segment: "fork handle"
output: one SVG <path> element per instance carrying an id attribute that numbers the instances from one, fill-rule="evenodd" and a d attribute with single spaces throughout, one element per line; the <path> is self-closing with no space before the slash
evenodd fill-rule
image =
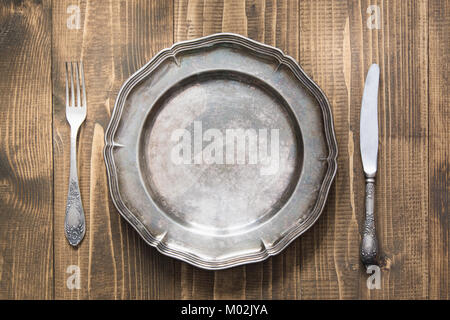
<path id="1" fill-rule="evenodd" d="M 378 243 L 376 235 L 374 215 L 375 199 L 375 176 L 371 177 L 366 177 L 365 205 L 365 221 L 364 226 L 363 237 L 361 245 L 361 260 L 365 266 L 371 265 L 375 265 L 377 262 L 378 247 Z"/>
<path id="2" fill-rule="evenodd" d="M 76 150 L 78 127 L 75 128 L 71 126 L 70 160 L 70 168 L 69 183 L 65 219 L 65 234 L 67 239 L 72 246 L 77 246 L 83 238 L 85 233 L 85 218 L 82 204 L 77 171 Z"/>

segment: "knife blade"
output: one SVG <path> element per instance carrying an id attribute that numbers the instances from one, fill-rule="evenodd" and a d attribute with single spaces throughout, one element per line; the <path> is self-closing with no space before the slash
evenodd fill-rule
<path id="1" fill-rule="evenodd" d="M 372 175 L 376 174 L 377 168 L 378 140 L 378 114 L 377 110 L 378 102 L 378 91 L 380 71 L 378 64 L 372 64 L 367 74 L 363 95 L 360 120 L 360 149 L 364 171 L 366 175 Z"/>
<path id="2" fill-rule="evenodd" d="M 360 148 L 363 167 L 366 179 L 365 206 L 365 222 L 361 247 L 361 260 L 365 266 L 373 265 L 377 264 L 378 244 L 375 228 L 375 219 L 374 215 L 375 199 L 375 178 L 377 170 L 378 140 L 378 92 L 380 72 L 378 64 L 372 64 L 367 74 L 362 100 L 360 120 Z"/>

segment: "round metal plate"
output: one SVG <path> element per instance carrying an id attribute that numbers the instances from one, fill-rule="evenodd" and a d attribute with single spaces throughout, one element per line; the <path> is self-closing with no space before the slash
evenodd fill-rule
<path id="1" fill-rule="evenodd" d="M 178 43 L 161 52 L 125 82 L 119 93 L 109 127 L 105 135 L 105 156 L 112 199 L 118 210 L 136 229 L 146 241 L 163 253 L 206 269 L 219 269 L 262 260 L 277 253 L 314 223 L 322 211 L 328 191 L 335 174 L 337 150 L 334 134 L 330 107 L 323 93 L 305 74 L 296 62 L 277 49 L 234 34 L 216 34 L 199 39 Z"/>

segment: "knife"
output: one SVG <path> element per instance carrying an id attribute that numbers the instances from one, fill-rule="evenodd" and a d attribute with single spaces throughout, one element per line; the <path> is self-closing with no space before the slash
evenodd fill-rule
<path id="1" fill-rule="evenodd" d="M 375 265 L 377 261 L 378 245 L 375 228 L 374 213 L 375 191 L 375 178 L 377 170 L 378 138 L 378 115 L 377 111 L 378 99 L 378 91 L 380 71 L 378 64 L 372 64 L 367 74 L 362 100 L 360 120 L 360 148 L 363 167 L 365 175 L 366 186 L 365 191 L 365 219 L 363 235 L 361 246 L 361 260 L 365 266 Z"/>

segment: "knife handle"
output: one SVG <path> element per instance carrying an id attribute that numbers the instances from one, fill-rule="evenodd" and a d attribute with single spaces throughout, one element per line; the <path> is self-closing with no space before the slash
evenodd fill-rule
<path id="1" fill-rule="evenodd" d="M 365 220 L 362 243 L 361 244 L 361 260 L 365 266 L 378 264 L 377 263 L 378 243 L 376 235 L 375 226 L 374 216 L 375 196 L 375 176 L 366 176 L 365 206 Z"/>

